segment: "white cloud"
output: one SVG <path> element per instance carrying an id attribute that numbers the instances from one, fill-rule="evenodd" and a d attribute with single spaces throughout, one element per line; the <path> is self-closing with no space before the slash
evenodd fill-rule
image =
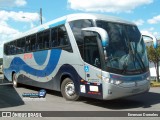
<path id="1" fill-rule="evenodd" d="M 16 0 L 15 3 L 17 6 L 23 6 L 27 4 L 26 0 Z"/>
<path id="2" fill-rule="evenodd" d="M 153 32 L 154 28 L 148 28 L 150 29 L 145 29 L 141 30 L 141 32 L 148 33 L 153 35 L 157 38 L 160 38 L 160 32 L 154 31 Z"/>
<path id="3" fill-rule="evenodd" d="M 160 36 L 160 33 L 158 32 L 153 32 L 153 35 L 157 37 Z"/>
<path id="4" fill-rule="evenodd" d="M 1 37 L 0 35 L 0 40 L 2 40 L 6 39 L 7 36 L 9 36 L 8 39 L 11 35 L 12 36 L 19 33 L 19 31 L 13 28 L 8 25 L 9 23 L 7 22 L 12 20 L 13 21 L 23 22 L 27 22 L 31 24 L 30 25 L 31 28 L 34 27 L 34 22 L 40 21 L 39 20 L 39 14 L 37 13 L 21 12 L 23 11 L 18 12 L 10 11 L 11 12 L 6 11 L 2 10 L 4 11 L 0 11 L 0 31 Z"/>
<path id="5" fill-rule="evenodd" d="M 140 26 L 144 24 L 144 20 L 141 19 L 133 21 L 136 25 Z"/>
<path id="6" fill-rule="evenodd" d="M 9 24 L 11 21 L 14 22 L 24 22 L 29 23 L 31 28 L 34 27 L 34 23 L 38 21 L 39 21 L 39 14 L 37 13 L 32 13 L 20 11 L 21 12 L 7 11 L 1 10 L 0 13 L 0 52 L 1 50 L 0 55 L 1 58 L 2 56 L 3 44 L 9 40 L 13 38 L 22 32 L 18 31 L 20 30 L 14 28 L 9 25 Z"/>
<path id="7" fill-rule="evenodd" d="M 18 30 L 12 28 L 7 25 L 4 25 L 0 24 L 0 32 L 1 36 L 0 37 L 3 38 L 3 35 L 8 35 L 15 34 L 19 33 Z"/>
<path id="8" fill-rule="evenodd" d="M 153 33 L 147 30 L 142 30 L 139 32 L 149 34 L 153 34 Z"/>
<path id="9" fill-rule="evenodd" d="M 0 0 L 0 6 L 3 7 L 16 7 L 25 6 L 27 4 L 26 0 Z"/>
<path id="10" fill-rule="evenodd" d="M 0 55 L 0 59 L 2 57 L 3 45 L 3 44 L 17 35 L 21 33 L 21 32 L 9 26 L 6 22 L 2 21 L 0 21 L 0 52 L 1 50 Z"/>
<path id="11" fill-rule="evenodd" d="M 20 34 L 20 31 L 17 30 L 9 26 L 6 22 L 2 21 L 0 21 L 0 47 L 2 47 L 4 42 L 5 41 L 6 41 L 12 38 L 16 35 Z"/>
<path id="12" fill-rule="evenodd" d="M 155 29 L 154 27 L 149 27 L 151 28 L 147 28 L 140 30 L 142 31 L 146 31 L 147 33 L 147 31 L 153 34 L 153 33 Z"/>
<path id="13" fill-rule="evenodd" d="M 148 29 L 150 30 L 148 31 L 152 31 L 156 28 L 152 27 Z"/>
<path id="14" fill-rule="evenodd" d="M 160 23 L 160 15 L 154 17 L 153 18 L 148 20 L 148 23 L 151 24 L 155 24 Z"/>
<path id="15" fill-rule="evenodd" d="M 11 12 L 6 11 L 2 10 L 4 11 L 0 11 L 0 20 L 7 21 L 5 20 L 12 19 L 16 21 L 23 22 L 32 22 L 40 20 L 39 19 L 39 15 L 40 14 L 36 13 L 23 12 L 23 11 L 18 12 L 10 11 Z"/>
<path id="16" fill-rule="evenodd" d="M 72 9 L 77 10 L 93 12 L 97 11 L 102 12 L 117 12 L 115 13 L 124 12 L 130 12 L 137 7 L 144 5 L 149 4 L 153 2 L 153 0 L 68 0 L 68 7 Z"/>

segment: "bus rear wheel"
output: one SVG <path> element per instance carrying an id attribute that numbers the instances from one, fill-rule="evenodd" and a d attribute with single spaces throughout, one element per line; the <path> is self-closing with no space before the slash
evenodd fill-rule
<path id="1" fill-rule="evenodd" d="M 65 78 L 62 83 L 61 86 L 61 91 L 62 95 L 66 100 L 75 101 L 79 99 L 79 94 L 78 96 L 75 90 L 75 86 L 73 82 L 70 78 Z"/>
<path id="2" fill-rule="evenodd" d="M 16 73 L 14 73 L 12 77 L 13 87 L 17 88 L 18 87 L 17 76 L 16 78 Z"/>

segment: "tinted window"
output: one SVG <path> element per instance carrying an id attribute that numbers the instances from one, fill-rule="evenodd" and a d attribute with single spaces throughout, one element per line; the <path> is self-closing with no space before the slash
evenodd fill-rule
<path id="1" fill-rule="evenodd" d="M 38 50 L 43 49 L 43 32 L 41 32 L 37 34 L 37 38 L 36 49 Z"/>
<path id="2" fill-rule="evenodd" d="M 75 21 L 70 22 L 70 26 L 72 30 L 77 43 L 80 53 L 82 58 L 84 59 L 84 54 L 83 56 L 84 50 L 83 52 L 84 48 L 83 49 L 84 45 L 83 47 L 84 41 L 81 29 L 84 28 L 89 27 L 93 27 L 93 24 L 91 20 L 77 20 Z"/>
<path id="3" fill-rule="evenodd" d="M 27 36 L 29 37 L 26 37 L 25 50 L 25 52 L 30 52 L 31 50 L 31 36 Z"/>
<path id="4" fill-rule="evenodd" d="M 63 49 L 64 50 L 69 51 L 67 52 L 72 52 L 71 44 L 70 43 L 67 32 L 65 26 L 61 26 L 59 27 L 53 28 L 51 31 L 51 38 L 50 47 L 58 47 Z"/>
<path id="5" fill-rule="evenodd" d="M 30 44 L 31 48 L 31 51 L 34 51 L 36 47 L 36 35 L 37 34 L 33 35 L 30 37 L 31 41 L 31 46 Z"/>
<path id="6" fill-rule="evenodd" d="M 50 30 L 48 30 L 38 33 L 37 38 L 36 49 L 39 50 L 44 49 L 48 49 L 49 48 L 50 34 Z"/>
<path id="7" fill-rule="evenodd" d="M 25 38 L 23 38 L 18 40 L 17 41 L 17 54 L 22 53 L 24 53 L 25 45 Z"/>
<path id="8" fill-rule="evenodd" d="M 10 41 L 9 47 L 10 51 L 9 52 L 10 55 L 16 54 L 16 41 L 12 41 L 11 43 Z"/>
<path id="9" fill-rule="evenodd" d="M 45 49 L 49 48 L 50 35 L 50 30 L 48 30 L 44 32 L 43 35 L 43 48 Z"/>
<path id="10" fill-rule="evenodd" d="M 124 24 L 118 23 L 112 23 L 112 22 L 97 20 L 99 21 L 96 21 L 98 27 L 100 27 L 106 30 L 108 34 L 109 38 L 109 45 L 106 46 L 107 54 L 107 59 L 105 63 L 107 71 L 119 74 L 135 74 L 142 73 L 148 71 L 148 60 L 146 51 L 143 39 L 141 39 L 141 35 L 137 27 L 138 26 Z"/>
<path id="11" fill-rule="evenodd" d="M 28 52 L 39 50 L 47 49 L 55 47 L 57 47 L 67 51 L 72 52 L 72 50 L 68 37 L 67 32 L 64 26 L 59 26 L 61 27 L 52 28 L 50 31 L 50 29 L 34 34 L 17 40 L 6 44 L 4 46 L 4 51 L 6 55 L 14 54 L 18 54 Z"/>
<path id="12" fill-rule="evenodd" d="M 66 30 L 64 26 L 62 26 L 58 28 L 58 46 L 61 46 L 68 45 L 69 42 Z"/>
<path id="13" fill-rule="evenodd" d="M 101 66 L 100 61 L 99 48 L 98 50 L 97 36 L 87 36 L 89 37 L 85 37 L 84 40 L 84 61 L 96 67 L 100 68 Z"/>
<path id="14" fill-rule="evenodd" d="M 10 47 L 9 43 L 5 44 L 4 45 L 4 53 L 7 55 L 11 54 L 10 53 Z"/>
<path id="15" fill-rule="evenodd" d="M 53 28 L 51 31 L 51 38 L 50 47 L 57 47 L 58 45 L 58 29 L 57 28 Z"/>

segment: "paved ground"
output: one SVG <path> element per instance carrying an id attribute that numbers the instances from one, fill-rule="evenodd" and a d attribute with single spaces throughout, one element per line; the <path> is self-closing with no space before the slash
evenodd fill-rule
<path id="1" fill-rule="evenodd" d="M 126 98 L 116 100 L 108 101 L 104 101 L 86 98 L 82 98 L 80 101 L 76 102 L 71 101 L 67 101 L 63 98 L 59 92 L 51 91 L 47 91 L 46 100 L 44 101 L 23 101 L 22 96 L 23 93 L 37 93 L 39 90 L 39 88 L 36 88 L 25 86 L 18 88 L 13 88 L 12 85 L 6 85 L 4 86 L 0 86 L 0 97 L 1 95 L 0 104 L 0 110 L 26 110 L 24 111 L 32 110 L 37 111 L 35 110 L 42 111 L 47 111 L 45 110 L 54 111 L 92 111 L 90 110 L 95 111 L 93 110 L 100 111 L 106 111 L 116 110 L 120 111 L 124 110 L 137 111 L 137 110 L 142 111 L 148 111 L 160 110 L 160 88 L 151 88 L 149 93 L 137 96 Z"/>
<path id="2" fill-rule="evenodd" d="M 59 92 L 51 91 L 47 90 L 47 94 L 45 100 L 43 101 L 27 101 L 23 99 L 22 94 L 25 93 L 36 93 L 41 89 L 22 85 L 21 87 L 17 88 L 16 89 L 11 86 L 13 85 L 2 85 L 1 83 L 0 88 L 0 111 L 51 111 L 160 111 L 160 88 L 151 88 L 149 92 L 145 94 L 116 100 L 108 101 L 104 101 L 86 98 L 83 98 L 79 101 L 74 102 L 72 101 L 67 101 L 63 98 Z M 118 119 L 120 118 L 114 118 L 114 120 Z M 148 119 L 146 118 L 141 118 L 146 120 Z M 72 119 L 68 118 L 66 118 L 70 120 Z M 102 118 L 100 119 L 104 119 L 106 118 Z M 158 118 L 154 118 L 154 120 L 156 119 Z M 124 117 L 123 120 L 125 120 Z M 61 118 L 56 118 L 59 119 Z"/>

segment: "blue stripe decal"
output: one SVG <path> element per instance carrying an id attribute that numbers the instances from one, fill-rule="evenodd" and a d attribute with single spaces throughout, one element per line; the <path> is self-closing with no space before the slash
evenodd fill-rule
<path id="1" fill-rule="evenodd" d="M 102 40 L 102 46 L 105 47 L 108 45 L 107 40 Z"/>
<path id="2" fill-rule="evenodd" d="M 147 79 L 145 78 L 149 77 L 150 73 L 148 71 L 147 73 L 139 75 L 133 76 L 122 76 L 114 74 L 110 74 L 110 78 L 114 79 L 115 80 L 129 81 L 137 81 Z"/>
<path id="3" fill-rule="evenodd" d="M 21 58 L 17 57 L 14 58 L 11 63 L 9 68 L 7 69 L 5 69 L 5 73 L 12 72 L 12 70 L 15 70 L 17 74 L 20 70 L 24 71 L 29 74 L 40 77 L 44 77 L 49 75 L 53 72 L 57 65 L 61 54 L 61 50 L 56 49 L 52 49 L 54 50 L 51 50 L 49 61 L 45 68 L 42 70 L 38 70 L 34 68 L 32 67 L 34 66 L 30 66 L 25 63 Z M 38 55 L 33 57 L 38 57 L 35 59 L 40 59 L 40 58 Z M 39 55 L 41 52 L 42 51 L 39 51 Z"/>
<path id="4" fill-rule="evenodd" d="M 55 27 L 66 23 L 66 20 L 62 20 L 62 21 L 57 22 L 53 24 L 49 25 L 49 28 Z"/>
<path id="5" fill-rule="evenodd" d="M 44 50 L 46 51 L 42 51 L 34 52 L 33 55 L 35 60 L 38 65 L 43 65 L 45 62 L 47 58 L 48 52 L 48 50 Z"/>

